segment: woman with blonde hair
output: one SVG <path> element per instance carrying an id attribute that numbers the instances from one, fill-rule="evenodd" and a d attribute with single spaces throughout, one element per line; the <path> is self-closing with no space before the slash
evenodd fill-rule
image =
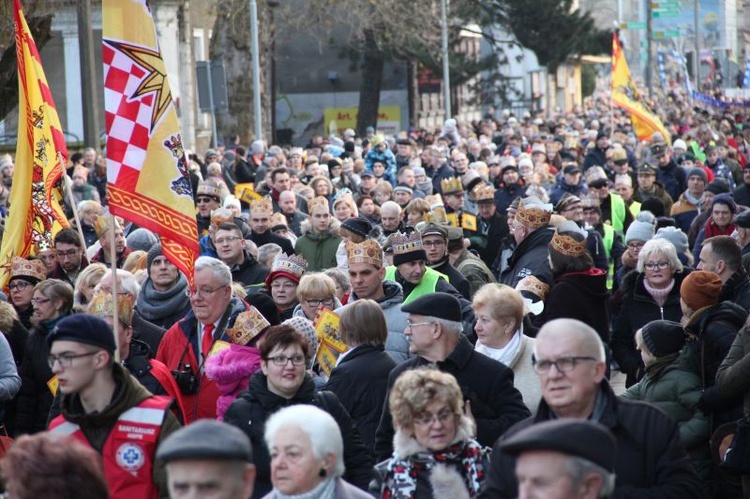
<path id="1" fill-rule="evenodd" d="M 398 378 L 390 391 L 389 405 L 395 431 L 393 456 L 376 465 L 376 477 L 371 484 L 370 491 L 380 497 L 395 499 L 420 498 L 467 498 L 476 496 L 485 476 L 490 450 L 483 447 L 474 439 L 475 425 L 474 420 L 464 414 L 462 391 L 453 375 L 430 368 L 420 368 L 403 372 Z"/>
<path id="2" fill-rule="evenodd" d="M 532 356 L 535 340 L 523 334 L 523 321 L 525 313 L 525 302 L 520 292 L 506 285 L 498 283 L 489 283 L 481 287 L 473 297 L 472 307 L 476 318 L 475 329 L 477 339 L 475 350 L 511 368 L 514 373 L 514 386 L 521 392 L 525 405 L 535 413 L 542 395 L 538 377 L 533 369 Z"/>
<path id="3" fill-rule="evenodd" d="M 393 189 L 393 185 L 389 182 L 385 180 L 379 180 L 376 185 L 373 189 L 372 194 L 374 200 L 378 206 L 382 206 L 383 203 L 392 199 Z"/>
<path id="4" fill-rule="evenodd" d="M 429 221 L 429 216 L 431 209 L 430 204 L 425 199 L 415 198 L 408 203 L 404 209 L 406 216 L 405 225 L 409 227 L 416 227 L 417 224 L 421 222 L 425 222 Z"/>
<path id="5" fill-rule="evenodd" d="M 341 307 L 341 303 L 336 297 L 336 285 L 333 279 L 322 272 L 314 272 L 303 275 L 299 282 L 296 291 L 298 303 L 292 315 L 293 317 L 298 316 L 306 318 L 312 322 L 315 318 L 316 314 L 321 310 L 325 308 L 332 310 Z"/>

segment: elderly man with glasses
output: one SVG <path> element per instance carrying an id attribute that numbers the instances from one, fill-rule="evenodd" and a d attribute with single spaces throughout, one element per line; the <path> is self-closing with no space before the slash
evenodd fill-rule
<path id="1" fill-rule="evenodd" d="M 506 441 L 529 426 L 560 418 L 570 418 L 597 422 L 610 430 L 616 439 L 618 449 L 614 464 L 616 497 L 650 497 L 697 498 L 705 495 L 680 440 L 678 425 L 667 415 L 649 404 L 617 398 L 605 377 L 606 365 L 604 346 L 596 331 L 580 321 L 569 319 L 558 319 L 549 322 L 542 327 L 536 338 L 533 362 L 541 384 L 543 398 L 535 415 L 517 424 L 495 443 L 487 479 L 479 498 L 516 498 L 519 486 L 514 475 L 515 460 L 507 451 Z"/>
<path id="2" fill-rule="evenodd" d="M 172 372 L 182 393 L 186 409 L 185 422 L 189 423 L 197 419 L 207 418 L 216 419 L 216 403 L 220 392 L 215 382 L 207 378 L 204 371 L 204 364 L 218 340 L 228 341 L 226 330 L 232 327 L 237 315 L 250 308 L 244 301 L 232 295 L 232 276 L 229 267 L 222 261 L 209 257 L 200 257 L 195 261 L 194 284 L 190 292 L 191 309 L 183 319 L 172 326 L 164 335 L 161 341 L 155 358 L 164 363 Z"/>

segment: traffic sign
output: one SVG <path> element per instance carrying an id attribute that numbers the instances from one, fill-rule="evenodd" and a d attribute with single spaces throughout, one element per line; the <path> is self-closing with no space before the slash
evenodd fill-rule
<path id="1" fill-rule="evenodd" d="M 666 30 L 664 31 L 657 31 L 653 32 L 653 39 L 658 39 L 677 38 L 681 35 L 680 34 L 679 30 Z"/>
<path id="2" fill-rule="evenodd" d="M 668 1 L 652 2 L 651 5 L 652 9 L 674 10 L 678 10 L 682 7 L 678 0 L 666 0 Z"/>
<path id="3" fill-rule="evenodd" d="M 659 10 L 652 10 L 652 16 L 654 19 L 663 18 L 677 18 L 680 14 L 680 10 L 664 10 L 659 9 Z"/>
<path id="4" fill-rule="evenodd" d="M 648 24 L 644 21 L 637 21 L 633 22 L 621 23 L 620 26 L 621 29 L 630 29 L 635 30 L 642 29 L 646 29 L 647 25 Z"/>

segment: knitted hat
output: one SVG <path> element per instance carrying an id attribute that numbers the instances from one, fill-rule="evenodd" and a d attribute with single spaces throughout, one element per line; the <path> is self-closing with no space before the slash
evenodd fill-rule
<path id="1" fill-rule="evenodd" d="M 710 192 L 716 195 L 724 193 L 728 193 L 730 190 L 729 184 L 724 179 L 720 178 L 714 178 L 714 180 L 709 183 L 706 187 L 706 191 Z"/>
<path id="2" fill-rule="evenodd" d="M 666 215 L 666 212 L 664 202 L 660 198 L 654 197 L 650 197 L 643 201 L 641 205 L 641 209 L 647 211 L 651 212 L 656 218 L 661 217 Z"/>
<path id="3" fill-rule="evenodd" d="M 642 328 L 641 332 L 644 344 L 653 355 L 658 358 L 679 352 L 682 348 L 685 342 L 686 338 L 682 325 L 678 323 L 666 320 L 656 320 L 650 322 Z"/>
<path id="4" fill-rule="evenodd" d="M 678 140 L 675 140 L 672 146 L 673 150 L 678 150 L 687 151 L 687 145 L 685 141 L 681 139 L 676 139 Z"/>
<path id="5" fill-rule="evenodd" d="M 148 272 L 150 272 L 150 268 L 152 264 L 156 257 L 164 255 L 161 244 L 156 243 L 148 250 L 147 257 L 147 266 L 146 268 Z"/>
<path id="6" fill-rule="evenodd" d="M 350 217 L 345 220 L 341 224 L 341 228 L 366 238 L 372 230 L 372 225 L 366 218 L 362 217 Z"/>
<path id="7" fill-rule="evenodd" d="M 683 280 L 680 289 L 680 295 L 683 301 L 687 304 L 689 308 L 695 311 L 708 306 L 714 305 L 719 302 L 719 296 L 723 285 L 719 276 L 712 272 L 702 271 L 698 270 L 691 273 Z"/>
<path id="8" fill-rule="evenodd" d="M 689 170 L 687 174 L 688 179 L 693 176 L 698 176 L 703 180 L 704 184 L 707 183 L 707 175 L 703 168 L 699 167 L 694 167 Z"/>
<path id="9" fill-rule="evenodd" d="M 732 214 L 735 214 L 737 210 L 737 207 L 735 203 L 731 194 L 727 193 L 723 193 L 715 196 L 712 201 L 712 209 L 717 204 L 722 204 L 728 207 Z"/>
<path id="10" fill-rule="evenodd" d="M 657 232 L 653 239 L 665 239 L 671 242 L 674 246 L 678 254 L 682 254 L 688 252 L 688 237 L 681 229 L 674 227 L 662 227 Z"/>
<path id="11" fill-rule="evenodd" d="M 306 338 L 311 350 L 316 351 L 319 344 L 318 336 L 312 322 L 304 317 L 298 316 L 286 320 L 281 324 L 290 326 L 295 329 L 295 331 Z"/>
<path id="12" fill-rule="evenodd" d="M 47 337 L 47 343 L 50 347 L 56 341 L 70 341 L 99 347 L 111 352 L 116 351 L 116 346 L 112 331 L 108 324 L 102 318 L 87 314 L 75 314 L 66 317 L 61 320 Z"/>
<path id="13" fill-rule="evenodd" d="M 648 241 L 653 238 L 655 233 L 654 224 L 651 222 L 642 221 L 643 217 L 639 214 L 635 221 L 632 222 L 625 234 L 625 242 L 627 243 L 634 240 L 641 241 Z"/>
<path id="14" fill-rule="evenodd" d="M 139 228 L 127 235 L 126 242 L 127 247 L 134 251 L 138 250 L 149 251 L 154 245 L 158 243 L 158 239 L 152 231 L 144 228 Z"/>

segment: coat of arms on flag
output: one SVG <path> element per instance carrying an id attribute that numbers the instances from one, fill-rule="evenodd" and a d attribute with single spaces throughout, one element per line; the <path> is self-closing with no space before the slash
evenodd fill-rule
<path id="1" fill-rule="evenodd" d="M 193 263 L 198 253 L 198 239 L 191 185 L 177 117 L 165 65 L 162 59 L 150 9 L 144 0 L 103 0 L 103 45 L 107 171 L 110 211 L 160 235 L 165 255 L 192 280 Z"/>

